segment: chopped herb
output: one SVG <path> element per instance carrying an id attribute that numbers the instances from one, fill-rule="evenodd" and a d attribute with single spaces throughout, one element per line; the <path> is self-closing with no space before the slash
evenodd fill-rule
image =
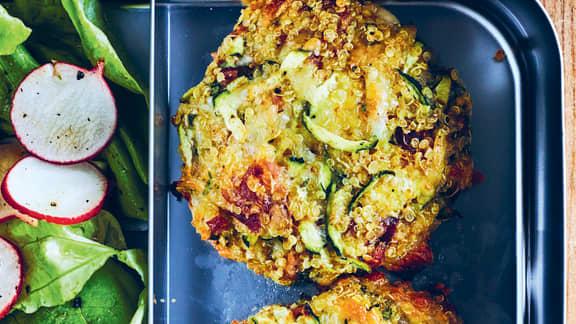
<path id="1" fill-rule="evenodd" d="M 382 311 L 383 318 L 386 320 L 390 320 L 392 315 L 392 311 L 390 307 L 391 306 L 385 306 L 387 307 L 383 310 Z"/>
<path id="2" fill-rule="evenodd" d="M 214 97 L 218 96 L 220 94 L 224 91 L 220 84 L 217 82 L 215 81 L 209 84 L 211 91 L 210 95 Z"/>
<path id="3" fill-rule="evenodd" d="M 212 176 L 210 172 L 208 174 L 209 179 L 206 181 L 205 187 L 202 194 L 204 195 L 208 194 L 211 188 L 211 184 Z"/>
<path id="4" fill-rule="evenodd" d="M 289 159 L 291 162 L 303 163 L 306 161 L 301 157 L 291 156 Z"/>

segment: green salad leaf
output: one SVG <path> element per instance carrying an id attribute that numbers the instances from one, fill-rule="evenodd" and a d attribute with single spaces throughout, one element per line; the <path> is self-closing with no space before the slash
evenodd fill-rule
<path id="1" fill-rule="evenodd" d="M 102 151 L 102 156 L 107 162 L 115 177 L 119 193 L 118 198 L 120 208 L 125 216 L 138 219 L 145 221 L 148 219 L 148 207 L 145 193 L 147 189 L 139 177 L 128 152 L 124 144 L 119 136 L 114 136 L 106 148 Z"/>
<path id="2" fill-rule="evenodd" d="M 107 34 L 99 0 L 15 0 L 11 13 L 21 18 L 25 23 L 33 28 L 32 42 L 28 45 L 34 54 L 45 60 L 52 59 L 78 65 L 86 65 L 81 51 L 94 66 L 99 59 L 104 59 L 106 66 L 104 73 L 110 80 L 135 93 L 143 94 L 144 92 L 122 61 L 110 38 Z"/>
<path id="3" fill-rule="evenodd" d="M 14 0 L 9 8 L 9 12 L 23 21 L 27 25 L 34 29 L 34 34 L 38 33 L 44 35 L 51 33 L 57 34 L 58 38 L 73 39 L 74 37 L 79 41 L 75 28 L 61 4 L 61 0 Z"/>
<path id="4" fill-rule="evenodd" d="M 142 89 L 126 68 L 103 30 L 103 21 L 98 1 L 90 0 L 62 0 L 62 4 L 73 23 L 82 41 L 82 45 L 85 53 L 94 65 L 100 58 L 104 58 L 106 64 L 105 75 L 111 80 L 136 93 L 143 93 Z"/>
<path id="5" fill-rule="evenodd" d="M 130 324 L 139 324 L 144 323 L 146 317 L 146 313 L 148 298 L 147 290 L 145 288 L 140 294 L 138 301 L 138 307 L 132 318 L 130 322 Z"/>
<path id="6" fill-rule="evenodd" d="M 142 250 L 129 250 L 122 254 L 118 256 L 118 260 L 119 260 L 133 269 L 137 272 L 147 288 L 148 284 L 148 276 L 147 269 L 145 266 L 147 263 L 146 258 Z M 139 296 L 138 301 L 138 306 L 136 311 L 131 319 L 130 324 L 139 324 L 143 322 L 145 318 L 145 314 L 147 307 L 147 302 L 148 298 L 147 289 L 143 289 Z"/>
<path id="7" fill-rule="evenodd" d="M 139 290 L 143 288 L 142 285 L 132 273 L 118 262 L 110 260 L 91 277 L 77 297 L 67 303 L 51 308 L 42 308 L 32 315 L 21 312 L 14 312 L 5 319 L 7 324 L 42 323 L 61 324 L 76 323 L 80 324 L 85 323 L 95 324 L 100 323 L 104 324 L 111 323 L 141 323 L 143 321 L 131 322 L 138 309 Z"/>
<path id="8" fill-rule="evenodd" d="M 0 131 L 7 135 L 14 135 L 10 120 L 11 101 L 13 92 L 17 87 L 23 78 L 31 71 L 39 65 L 35 60 L 21 44 L 15 48 L 13 53 L 9 55 L 0 55 Z"/>
<path id="9" fill-rule="evenodd" d="M 47 223 L 40 220 L 38 227 L 33 227 L 18 220 L 11 220 L 0 224 L 0 235 L 13 243 L 19 248 L 24 260 L 24 278 L 23 289 L 14 308 L 25 313 L 33 313 L 42 307 L 52 307 L 61 305 L 75 298 L 95 272 L 102 268 L 110 258 L 115 257 L 135 270 L 142 278 L 146 278 L 144 257 L 140 255 L 143 251 L 131 250 L 118 250 L 102 243 L 121 247 L 126 245 L 121 234 L 120 227 L 115 218 L 108 213 L 104 212 L 89 221 L 75 225 L 65 226 Z"/>
<path id="10" fill-rule="evenodd" d="M 31 71 L 39 65 L 35 60 L 22 45 L 18 45 L 11 55 L 0 55 L 0 131 L 7 135 L 13 135 L 14 133 L 10 121 L 10 114 L 12 94 L 24 77 Z"/>
<path id="11" fill-rule="evenodd" d="M 0 78 L 4 79 L 9 85 L 12 91 L 16 89 L 25 76 L 29 74 L 31 71 L 39 66 L 38 62 L 36 61 L 22 45 L 18 45 L 12 54 L 8 55 L 0 56 L 0 71 L 3 72 Z"/>
<path id="12" fill-rule="evenodd" d="M 28 39 L 31 33 L 31 29 L 25 26 L 21 20 L 10 15 L 4 7 L 0 4 L 0 55 L 10 55 L 15 51 L 17 46 L 21 44 Z"/>
<path id="13" fill-rule="evenodd" d="M 13 132 L 10 120 L 11 99 L 11 95 L 12 89 L 8 81 L 4 78 L 0 78 L 0 132 L 9 135 L 13 135 Z M 0 67 L 0 73 L 4 72 Z"/>
<path id="14" fill-rule="evenodd" d="M 52 60 L 69 63 L 80 66 L 88 67 L 90 63 L 84 56 L 80 38 L 77 33 L 60 0 L 15 0 L 9 10 L 10 13 L 19 18 L 34 30 L 26 45 L 27 49 L 41 62 L 48 62 Z"/>
<path id="15" fill-rule="evenodd" d="M 126 242 L 119 223 L 113 215 L 103 209 L 97 217 L 93 218 L 89 221 L 74 225 L 70 225 L 71 228 L 78 228 L 82 230 L 82 235 L 85 237 L 113 248 L 121 250 L 126 249 Z"/>

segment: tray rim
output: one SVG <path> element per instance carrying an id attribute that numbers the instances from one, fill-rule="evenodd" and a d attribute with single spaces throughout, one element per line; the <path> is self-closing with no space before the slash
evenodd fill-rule
<path id="1" fill-rule="evenodd" d="M 568 183 L 567 178 L 566 143 L 566 125 L 565 98 L 564 94 L 565 88 L 565 81 L 564 77 L 565 69 L 565 63 L 563 53 L 562 44 L 560 40 L 559 34 L 550 14 L 541 1 L 542 0 L 536 0 L 536 3 L 540 8 L 553 32 L 555 43 L 557 47 L 557 53 L 560 60 L 560 88 L 561 92 L 560 101 L 561 110 L 562 150 L 562 174 L 563 186 L 562 190 L 563 202 L 563 228 L 566 229 L 568 221 L 567 208 L 568 205 L 567 198 Z M 568 238 L 565 231 L 564 231 L 563 240 L 564 251 L 563 255 L 563 316 L 562 323 L 566 323 L 567 317 L 567 299 L 568 265 L 567 261 L 568 243 Z"/>
<path id="2" fill-rule="evenodd" d="M 562 145 L 562 177 L 563 185 L 562 190 L 563 212 L 563 227 L 564 231 L 563 240 L 563 245 L 564 249 L 563 254 L 563 288 L 562 323 L 566 323 L 567 319 L 567 299 L 568 265 L 567 261 L 568 243 L 568 238 L 565 231 L 568 224 L 567 205 L 568 207 L 567 196 L 568 184 L 567 177 L 566 144 L 566 123 L 565 98 L 564 94 L 565 88 L 565 81 L 564 77 L 565 69 L 565 65 L 562 46 L 557 28 L 552 19 L 551 15 L 540 0 L 535 0 L 536 3 L 547 20 L 548 25 L 552 30 L 556 46 L 557 46 L 557 53 L 560 60 L 560 89 L 561 93 L 560 100 L 561 117 Z"/>

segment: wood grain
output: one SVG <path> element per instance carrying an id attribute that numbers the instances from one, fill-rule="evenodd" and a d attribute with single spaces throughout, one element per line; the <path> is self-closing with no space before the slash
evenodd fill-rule
<path id="1" fill-rule="evenodd" d="M 576 61 L 576 0 L 543 0 L 541 1 L 551 17 L 558 33 L 563 51 L 564 66 L 564 96 L 565 140 L 566 186 L 567 190 L 566 195 L 566 205 L 567 264 L 567 298 L 566 302 L 567 308 L 566 323 L 576 323 Z"/>

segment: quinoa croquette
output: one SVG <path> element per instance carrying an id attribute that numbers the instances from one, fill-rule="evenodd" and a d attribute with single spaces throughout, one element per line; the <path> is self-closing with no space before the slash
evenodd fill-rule
<path id="1" fill-rule="evenodd" d="M 240 322 L 233 322 L 233 324 L 318 324 L 322 323 L 339 324 L 407 324 L 411 323 L 442 324 L 459 324 L 463 321 L 456 315 L 454 307 L 446 300 L 442 286 L 436 287 L 434 295 L 424 291 L 414 291 L 409 283 L 405 282 L 390 283 L 380 274 L 376 272 L 364 278 L 351 277 L 339 280 L 335 285 L 325 292 L 309 299 L 302 300 L 292 305 L 285 306 L 277 305 L 266 306 L 256 314 L 247 320 Z"/>
<path id="2" fill-rule="evenodd" d="M 455 71 L 431 66 L 431 54 L 427 47 L 416 39 L 416 27 L 401 25 L 391 13 L 368 1 L 339 0 L 253 0 L 243 11 L 233 31 L 224 39 L 202 81 L 184 95 L 174 121 L 181 140 L 179 151 L 183 159 L 182 177 L 177 183 L 177 190 L 188 200 L 193 216 L 193 224 L 203 239 L 209 241 L 223 257 L 246 263 L 250 269 L 282 284 L 290 284 L 300 278 L 307 278 L 321 285 L 328 285 L 344 273 L 369 272 L 378 266 L 394 271 L 412 270 L 432 262 L 433 254 L 428 244 L 429 235 L 441 222 L 458 192 L 470 187 L 473 169 L 470 153 L 470 126 L 471 102 Z"/>

